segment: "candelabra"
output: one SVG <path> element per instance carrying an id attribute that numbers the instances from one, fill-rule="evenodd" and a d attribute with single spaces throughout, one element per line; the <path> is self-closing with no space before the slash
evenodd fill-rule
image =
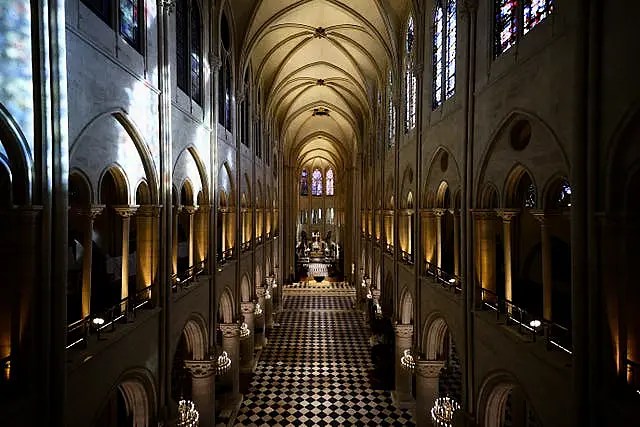
<path id="1" fill-rule="evenodd" d="M 232 362 L 230 358 L 229 357 L 227 352 L 223 350 L 217 359 L 217 376 L 221 376 L 228 372 L 231 367 Z"/>
<path id="2" fill-rule="evenodd" d="M 453 427 L 453 420 L 455 412 L 460 409 L 460 405 L 454 400 L 448 397 L 441 397 L 436 400 L 432 409 L 431 410 L 431 416 L 435 426 L 440 427 Z"/>
<path id="3" fill-rule="evenodd" d="M 179 401 L 178 406 L 178 414 L 177 427 L 197 427 L 199 424 L 199 412 L 195 409 L 195 405 L 192 401 L 183 399 Z"/>
<path id="4" fill-rule="evenodd" d="M 405 349 L 402 356 L 400 361 L 403 368 L 409 372 L 413 372 L 415 368 L 415 360 L 412 349 Z"/>

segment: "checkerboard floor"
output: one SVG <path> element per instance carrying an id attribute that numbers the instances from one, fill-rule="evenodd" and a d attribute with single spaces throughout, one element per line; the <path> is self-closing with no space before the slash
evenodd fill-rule
<path id="1" fill-rule="evenodd" d="M 347 282 L 330 282 L 326 280 L 320 283 L 319 283 L 312 279 L 310 279 L 308 283 L 306 282 L 296 282 L 291 284 L 285 285 L 285 289 L 338 289 L 351 290 L 355 288 Z"/>
<path id="2" fill-rule="evenodd" d="M 351 298 L 327 296 L 289 296 L 279 319 L 280 327 L 274 330 L 262 355 L 248 392 L 236 419 L 236 426 L 260 425 L 281 426 L 337 426 L 360 425 L 385 426 L 415 426 L 408 411 L 395 409 L 389 391 L 372 389 L 369 379 L 369 372 L 373 369 L 368 341 L 368 334 L 362 323 L 362 316 L 351 308 Z"/>

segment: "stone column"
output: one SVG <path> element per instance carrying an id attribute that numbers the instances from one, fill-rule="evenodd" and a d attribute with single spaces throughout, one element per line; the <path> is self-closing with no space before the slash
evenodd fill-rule
<path id="1" fill-rule="evenodd" d="M 264 311 L 265 333 L 271 330 L 273 326 L 273 296 L 270 291 L 267 299 L 267 290 L 265 289 L 264 307 Z"/>
<path id="2" fill-rule="evenodd" d="M 121 287 L 121 299 L 126 299 L 129 295 L 128 283 L 129 273 L 129 267 L 128 263 L 129 253 L 129 244 L 130 224 L 131 216 L 133 216 L 137 210 L 139 206 L 114 206 L 116 213 L 122 217 L 122 254 Z M 121 309 L 124 313 L 127 307 L 127 303 L 121 303 Z"/>
<path id="3" fill-rule="evenodd" d="M 443 209 L 434 209 L 433 212 L 436 217 L 436 253 L 437 267 L 442 269 L 442 223 L 443 217 L 446 211 Z"/>
<path id="4" fill-rule="evenodd" d="M 403 355 L 404 350 L 412 348 L 413 325 L 409 324 L 397 324 L 395 327 L 395 361 L 395 389 L 392 393 L 392 397 L 395 405 L 400 408 L 405 409 L 413 406 L 412 387 L 412 377 L 411 373 L 402 367 L 400 360 Z"/>
<path id="5" fill-rule="evenodd" d="M 553 286 L 552 271 L 552 254 L 550 230 L 550 215 L 542 211 L 533 211 L 531 212 L 541 225 L 541 259 L 542 269 L 543 291 L 543 318 L 552 322 L 552 290 Z"/>
<path id="6" fill-rule="evenodd" d="M 237 323 L 231 323 L 229 324 L 220 324 L 219 326 L 223 334 L 222 345 L 223 350 L 227 352 L 232 364 L 230 369 L 225 378 L 231 386 L 231 395 L 229 396 L 228 403 L 233 404 L 237 402 L 239 398 L 239 373 L 240 351 L 240 325 Z"/>
<path id="7" fill-rule="evenodd" d="M 83 238 L 83 246 L 84 250 L 83 254 L 82 277 L 82 318 L 84 319 L 90 315 L 91 307 L 91 291 L 92 283 L 91 279 L 92 269 L 92 254 L 93 232 L 93 226 L 95 218 L 103 211 L 105 205 L 91 205 L 85 208 L 74 209 L 75 214 L 82 217 L 86 220 Z"/>
<path id="8" fill-rule="evenodd" d="M 262 329 L 262 333 L 260 337 L 256 337 L 258 338 L 256 345 L 260 348 L 264 347 L 267 343 L 266 335 L 266 331 L 268 319 L 268 315 L 266 307 L 266 301 L 265 296 L 266 290 L 263 286 L 256 287 L 256 294 L 260 305 L 263 311 L 262 317 L 256 320 L 256 327 Z"/>
<path id="9" fill-rule="evenodd" d="M 504 258 L 505 280 L 505 299 L 513 303 L 512 274 L 512 220 L 517 215 L 518 211 L 516 210 L 501 210 L 496 213 L 502 218 L 503 224 L 503 240 Z M 507 306 L 507 310 L 511 313 L 511 306 Z"/>
<path id="10" fill-rule="evenodd" d="M 182 209 L 182 205 L 175 205 L 172 210 L 173 215 L 172 218 L 172 237 L 173 235 L 172 244 L 172 266 L 173 264 L 172 272 L 174 275 L 178 273 L 177 269 L 178 251 L 178 235 L 179 219 L 179 215 Z"/>
<path id="11" fill-rule="evenodd" d="M 194 218 L 197 208 L 193 206 L 183 206 L 182 212 L 186 214 L 188 222 L 188 251 L 189 267 L 192 267 L 194 264 Z"/>
<path id="12" fill-rule="evenodd" d="M 494 210 L 474 210 L 473 214 L 475 221 L 475 249 L 474 253 L 476 266 L 476 286 L 486 289 L 495 293 L 496 289 L 495 275 L 496 267 L 495 238 L 494 226 L 495 214 Z M 494 297 L 490 302 L 496 302 Z"/>
<path id="13" fill-rule="evenodd" d="M 209 258 L 208 250 L 209 246 L 209 219 L 212 209 L 211 205 L 200 205 L 199 210 L 199 219 L 196 228 L 196 236 L 197 248 L 196 261 L 199 262 Z"/>
<path id="14" fill-rule="evenodd" d="M 215 398 L 215 383 L 216 359 L 211 360 L 186 360 L 184 363 L 191 376 L 192 384 L 192 398 L 197 410 L 199 411 L 199 427 L 213 427 L 215 424 L 215 410 L 214 406 Z"/>
<path id="15" fill-rule="evenodd" d="M 251 334 L 243 340 L 241 338 L 241 359 L 242 363 L 240 368 L 242 373 L 247 373 L 253 371 L 254 358 L 255 336 L 255 304 L 252 302 L 241 302 L 241 309 L 244 320 Z"/>
<path id="16" fill-rule="evenodd" d="M 454 273 L 457 277 L 461 277 L 460 264 L 460 214 L 459 210 L 451 209 L 450 212 L 453 216 L 454 224 Z"/>
<path id="17" fill-rule="evenodd" d="M 136 215 L 137 223 L 137 270 L 136 281 L 138 290 L 143 289 L 155 283 L 156 272 L 158 263 L 157 254 L 158 250 L 156 237 L 157 232 L 155 227 L 160 214 L 160 207 L 152 205 L 142 205 L 138 210 Z"/>
<path id="18" fill-rule="evenodd" d="M 416 418 L 417 426 L 422 427 L 429 427 L 433 426 L 431 415 L 431 410 L 438 396 L 439 377 L 441 370 L 445 365 L 445 361 L 418 360 L 415 367 L 416 383 L 416 408 L 414 414 Z"/>
<path id="19" fill-rule="evenodd" d="M 260 350 L 266 345 L 266 341 L 265 337 L 264 326 L 265 321 L 264 318 L 264 310 L 260 304 L 261 310 L 260 314 L 254 314 L 254 329 L 255 333 L 254 340 L 254 349 Z"/>

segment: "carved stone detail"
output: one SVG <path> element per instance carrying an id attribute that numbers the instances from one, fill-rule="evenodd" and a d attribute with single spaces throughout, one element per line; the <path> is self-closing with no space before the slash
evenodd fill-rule
<path id="1" fill-rule="evenodd" d="M 438 378 L 442 369 L 445 365 L 445 361 L 417 360 L 415 367 L 415 371 L 416 375 L 421 377 L 428 378 Z"/>
<path id="2" fill-rule="evenodd" d="M 137 215 L 141 217 L 145 217 L 158 218 L 160 215 L 162 206 L 160 205 L 142 205 L 138 208 Z"/>
<path id="3" fill-rule="evenodd" d="M 117 214 L 123 218 L 128 218 L 134 215 L 137 211 L 139 207 L 140 206 L 132 205 L 130 206 L 114 206 L 114 210 L 115 210 Z"/>
<path id="4" fill-rule="evenodd" d="M 255 310 L 255 304 L 252 302 L 241 302 L 241 312 L 244 314 L 254 314 Z"/>
<path id="5" fill-rule="evenodd" d="M 216 371 L 216 360 L 184 360 L 185 367 L 189 372 L 193 378 L 205 378 L 210 377 L 214 375 Z"/>
<path id="6" fill-rule="evenodd" d="M 240 325 L 237 323 L 232 323 L 228 324 L 220 324 L 219 326 L 223 334 L 224 339 L 225 338 L 230 338 L 239 337 L 240 333 Z"/>
<path id="7" fill-rule="evenodd" d="M 496 214 L 501 218 L 503 219 L 503 222 L 507 223 L 514 219 L 520 212 L 520 210 L 514 209 L 502 209 L 500 210 L 496 210 Z"/>
<path id="8" fill-rule="evenodd" d="M 105 205 L 90 205 L 86 207 L 72 208 L 72 213 L 79 216 L 86 217 L 92 220 L 94 220 L 99 214 L 103 212 Z"/>
<path id="9" fill-rule="evenodd" d="M 414 328 L 413 325 L 409 324 L 396 324 L 395 327 L 396 336 L 400 338 L 408 338 L 412 337 Z"/>

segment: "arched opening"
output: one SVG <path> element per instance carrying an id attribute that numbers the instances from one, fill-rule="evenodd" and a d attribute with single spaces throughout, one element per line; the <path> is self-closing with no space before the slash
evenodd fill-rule
<path id="1" fill-rule="evenodd" d="M 146 373 L 135 372 L 132 374 L 126 375 L 124 380 L 119 383 L 108 396 L 99 415 L 94 425 L 97 427 L 148 427 L 154 425 L 154 415 L 155 397 L 153 383 Z"/>
<path id="2" fill-rule="evenodd" d="M 180 274 L 188 270 L 193 259 L 193 248 L 192 244 L 194 213 L 194 190 L 191 181 L 186 179 L 180 189 L 180 201 L 181 211 L 178 218 L 177 236 L 173 237 L 177 239 L 177 273 Z"/>
<path id="3" fill-rule="evenodd" d="M 454 215 L 451 192 L 449 185 L 443 181 L 439 187 L 437 195 L 437 205 L 441 219 L 441 247 L 440 251 L 442 259 L 441 264 L 441 269 L 448 273 L 454 273 L 455 256 L 454 247 Z"/>
<path id="4" fill-rule="evenodd" d="M 478 402 L 478 410 L 480 425 L 484 427 L 498 427 L 523 426 L 540 427 L 541 424 L 532 405 L 521 386 L 514 381 L 510 376 L 502 374 L 491 377 L 483 384 L 480 390 L 480 396 Z"/>
<path id="5" fill-rule="evenodd" d="M 207 350 L 207 335 L 205 323 L 200 317 L 190 320 L 186 323 L 177 346 L 174 354 L 171 375 L 171 396 L 175 403 L 183 399 L 189 400 L 193 400 L 192 391 L 192 381 L 191 376 L 185 365 L 185 361 L 190 360 L 204 360 Z"/>

